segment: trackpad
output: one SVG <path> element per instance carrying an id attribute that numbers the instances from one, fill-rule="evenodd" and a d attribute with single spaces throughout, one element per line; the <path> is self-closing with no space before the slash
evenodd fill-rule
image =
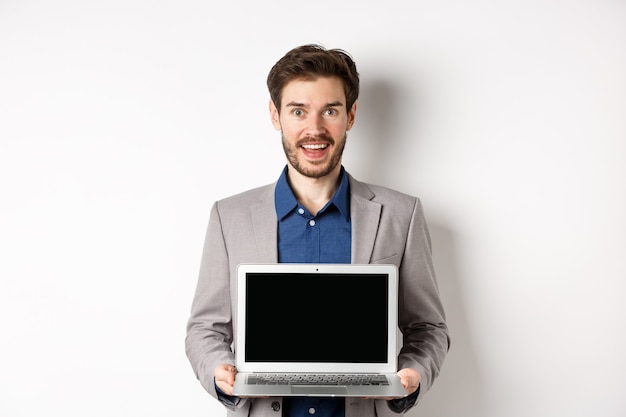
<path id="1" fill-rule="evenodd" d="M 296 385 L 292 385 L 291 390 L 292 394 L 307 395 L 312 395 L 319 396 L 326 395 L 330 396 L 337 395 L 347 395 L 347 390 L 345 386 L 316 386 Z"/>

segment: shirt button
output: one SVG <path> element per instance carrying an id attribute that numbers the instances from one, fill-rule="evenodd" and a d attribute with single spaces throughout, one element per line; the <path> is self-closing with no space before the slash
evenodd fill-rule
<path id="1" fill-rule="evenodd" d="M 315 220 L 310 220 L 309 223 L 309 225 L 313 227 L 313 225 L 314 227 L 316 223 Z"/>
<path id="2" fill-rule="evenodd" d="M 316 412 L 315 408 L 311 407 L 308 411 L 310 415 L 316 414 L 314 413 Z"/>
<path id="3" fill-rule="evenodd" d="M 305 212 L 306 211 L 302 208 L 300 208 L 297 210 L 300 215 L 303 215 Z"/>

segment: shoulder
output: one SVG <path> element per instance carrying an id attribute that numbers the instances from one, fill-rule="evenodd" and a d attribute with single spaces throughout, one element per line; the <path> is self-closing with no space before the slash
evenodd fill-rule
<path id="1" fill-rule="evenodd" d="M 243 209 L 248 210 L 252 207 L 269 202 L 269 203 L 273 204 L 275 183 L 272 183 L 245 191 L 219 200 L 215 202 L 215 208 L 221 212 L 237 212 L 243 210 Z"/>
<path id="2" fill-rule="evenodd" d="M 373 202 L 377 202 L 385 206 L 396 206 L 400 208 L 409 208 L 413 209 L 415 205 L 419 205 L 419 199 L 415 196 L 410 195 L 384 186 L 362 182 L 357 180 L 349 175 L 351 191 L 353 198 L 361 198 L 369 200 Z"/>

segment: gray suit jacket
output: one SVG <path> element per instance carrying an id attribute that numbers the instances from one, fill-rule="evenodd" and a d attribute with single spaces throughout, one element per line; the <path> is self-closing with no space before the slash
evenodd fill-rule
<path id="1" fill-rule="evenodd" d="M 403 335 L 403 345 L 398 358 L 399 369 L 412 367 L 421 374 L 420 397 L 428 390 L 438 374 L 449 347 L 449 338 L 431 259 L 431 244 L 421 205 L 418 199 L 383 187 L 360 183 L 350 176 L 350 207 L 352 226 L 352 263 L 382 263 L 395 264 L 399 269 L 399 328 Z M 234 355 L 231 349 L 235 328 L 235 294 L 236 268 L 241 263 L 277 263 L 277 220 L 274 201 L 274 183 L 216 202 L 211 212 L 200 269 L 198 282 L 187 327 L 186 352 L 196 376 L 207 391 L 216 398 L 213 370 L 222 363 L 234 364 Z M 228 416 L 281 417 L 282 398 L 243 400 L 235 407 L 229 407 Z M 348 398 L 346 402 L 346 417 L 390 416 L 395 415 L 383 400 L 367 400 Z"/>

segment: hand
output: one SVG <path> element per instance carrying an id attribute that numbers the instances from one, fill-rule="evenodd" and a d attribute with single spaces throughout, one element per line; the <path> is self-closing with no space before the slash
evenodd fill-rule
<path id="1" fill-rule="evenodd" d="M 233 392 L 233 387 L 237 371 L 235 367 L 231 365 L 227 364 L 222 364 L 215 368 L 214 372 L 215 378 L 215 383 L 226 395 L 232 396 Z"/>
<path id="2" fill-rule="evenodd" d="M 413 369 L 409 368 L 405 368 L 397 372 L 397 375 L 400 377 L 401 383 L 407 394 L 407 396 L 413 394 L 417 389 L 421 381 L 421 377 L 419 373 Z M 383 397 L 376 399 L 389 400 L 387 401 L 397 399 L 393 397 Z M 361 397 L 364 399 L 368 399 L 371 397 Z"/>
<path id="3" fill-rule="evenodd" d="M 401 380 L 403 386 L 408 395 L 410 395 L 416 391 L 421 381 L 421 377 L 419 373 L 413 369 L 409 368 L 404 368 L 397 373 Z"/>

